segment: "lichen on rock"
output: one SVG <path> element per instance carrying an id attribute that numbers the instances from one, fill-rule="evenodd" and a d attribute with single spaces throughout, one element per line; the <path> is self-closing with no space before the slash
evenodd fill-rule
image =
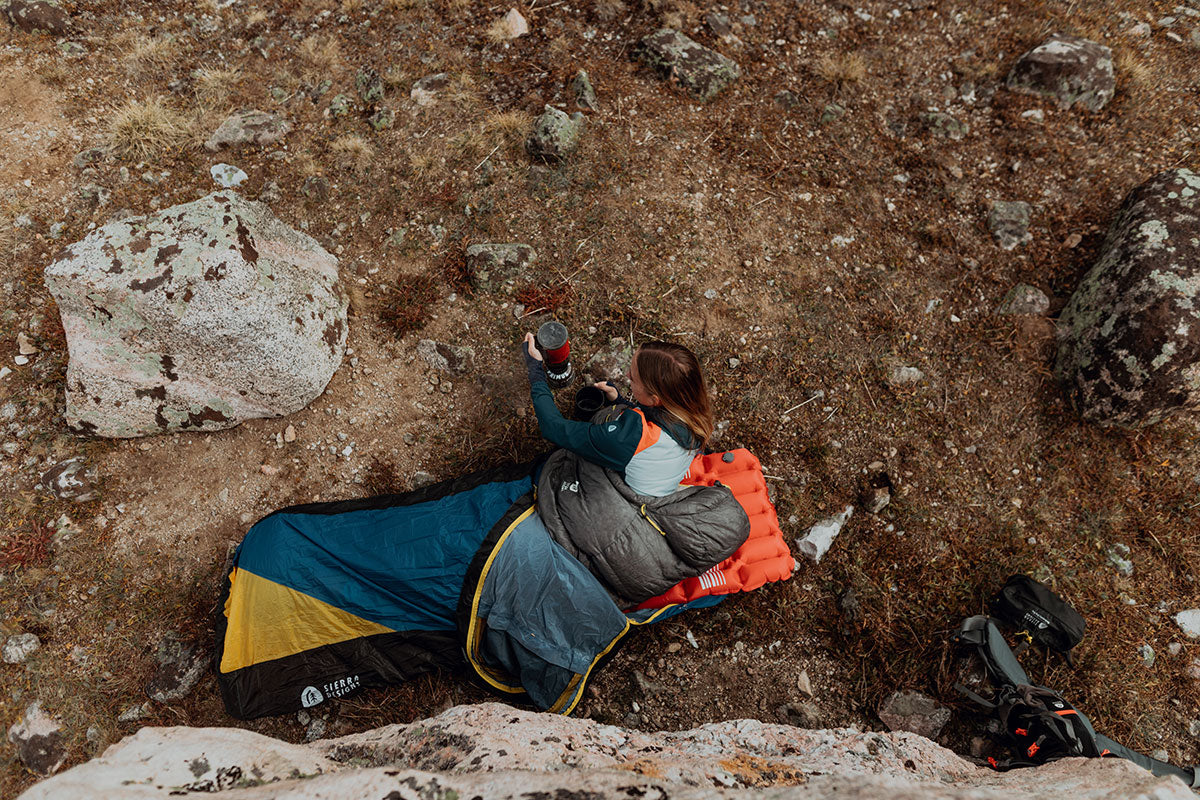
<path id="1" fill-rule="evenodd" d="M 1200 407 L 1200 175 L 1183 168 L 1161 172 L 1130 192 L 1110 228 L 1099 259 L 1082 280 L 1061 314 L 1056 372 L 1076 407 L 1086 419 L 1101 424 L 1136 428 L 1151 425 L 1176 412 Z"/>
<path id="2" fill-rule="evenodd" d="M 66 420 L 78 432 L 109 437 L 135 437 L 170 431 L 222 430 L 250 418 L 281 416 L 301 409 L 322 392 L 341 360 L 347 335 L 346 296 L 339 283 L 336 259 L 310 237 L 287 227 L 264 206 L 226 190 L 152 215 L 115 221 L 62 250 L 45 270 L 45 281 L 61 312 L 70 357 L 66 379 Z"/>
<path id="3" fill-rule="evenodd" d="M 1115 80 L 1111 49 L 1092 41 L 1074 36 L 1056 34 L 1020 57 L 1006 78 L 1006 85 L 1010 90 L 1053 98 L 1062 109 L 1068 109 L 1077 104 L 1091 111 L 1098 111 L 1114 96 Z"/>
<path id="4" fill-rule="evenodd" d="M 676 30 L 664 28 L 643 38 L 637 47 L 637 53 L 642 61 L 664 79 L 670 79 L 698 101 L 707 102 L 716 96 L 741 77 L 739 65 L 724 55 L 702 45 Z"/>

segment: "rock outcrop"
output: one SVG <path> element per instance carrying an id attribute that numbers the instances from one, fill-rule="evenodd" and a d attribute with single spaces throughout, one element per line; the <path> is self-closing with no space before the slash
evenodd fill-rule
<path id="1" fill-rule="evenodd" d="M 863 732 L 852 729 L 814 731 L 750 720 L 716 723 L 680 733 L 644 733 L 562 716 L 525 712 L 500 704 L 455 707 L 434 718 L 306 745 L 292 745 L 241 729 L 146 728 L 107 749 L 102 756 L 30 788 L 19 800 L 86 797 L 92 800 L 134 800 L 219 791 L 229 800 L 391 798 L 656 797 L 677 800 L 774 796 L 810 799 L 866 800 L 900 796 L 936 800 L 1029 800 L 1046 797 L 1069 797 L 1075 800 L 1191 800 L 1191 793 L 1177 778 L 1161 779 L 1131 763 L 1115 759 L 1068 759 L 1037 768 L 1000 773 L 974 765 L 916 734 Z"/>
<path id="2" fill-rule="evenodd" d="M 1074 405 L 1085 418 L 1098 424 L 1136 428 L 1156 423 L 1176 411 L 1200 407 L 1200 175 L 1184 168 L 1162 172 L 1130 192 L 1110 228 L 1098 261 L 1084 277 L 1061 314 L 1056 374 L 1065 384 Z"/>
<path id="3" fill-rule="evenodd" d="M 1098 111 L 1114 97 L 1115 81 L 1111 49 L 1092 41 L 1074 36 L 1057 34 L 1020 57 L 1007 77 L 1006 84 L 1010 90 L 1053 98 L 1062 109 L 1068 109 L 1077 104 L 1090 111 Z"/>
<path id="4" fill-rule="evenodd" d="M 224 120 L 205 143 L 206 150 L 216 151 L 224 147 L 252 144 L 263 146 L 277 142 L 291 130 L 291 123 L 279 116 L 258 110 L 249 110 L 234 114 Z"/>
<path id="5" fill-rule="evenodd" d="M 0 3 L 0 13 L 7 18 L 12 25 L 28 33 L 44 32 L 53 36 L 66 36 L 72 32 L 71 20 L 67 11 L 58 4 L 44 0 L 11 0 L 5 3 Z"/>
<path id="6" fill-rule="evenodd" d="M 536 252 L 531 245 L 518 243 L 484 243 L 469 246 L 466 250 L 467 269 L 470 282 L 473 288 L 483 291 L 495 290 L 504 282 L 516 278 L 536 261 Z"/>
<path id="7" fill-rule="evenodd" d="M 310 237 L 285 226 L 265 205 L 245 200 L 232 192 L 219 192 L 150 216 L 129 218 L 108 224 L 61 251 L 45 272 L 45 280 L 59 307 L 70 356 L 66 379 L 66 421 L 73 430 L 106 437 L 134 437 L 170 431 L 217 430 L 234 426 L 247 419 L 295 413 L 321 394 L 342 359 L 347 334 L 346 297 L 338 282 L 337 260 Z"/>
<path id="8" fill-rule="evenodd" d="M 740 77 L 740 69 L 737 63 L 723 55 L 698 43 L 676 30 L 664 28 L 643 38 L 638 46 L 637 52 L 641 60 L 662 78 L 671 80 L 695 99 L 701 102 L 707 102 L 719 94 Z"/>
<path id="9" fill-rule="evenodd" d="M 561 163 L 577 149 L 584 126 L 583 116 L 579 111 L 569 115 L 548 105 L 544 111 L 534 122 L 533 129 L 526 142 L 526 150 L 533 159 L 553 163 Z"/>

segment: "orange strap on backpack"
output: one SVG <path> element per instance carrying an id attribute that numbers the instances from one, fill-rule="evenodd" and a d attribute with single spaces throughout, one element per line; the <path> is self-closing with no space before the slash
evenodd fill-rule
<path id="1" fill-rule="evenodd" d="M 696 456 L 682 484 L 694 486 L 710 486 L 718 482 L 730 488 L 750 519 L 750 532 L 746 541 L 731 556 L 701 575 L 685 579 L 662 594 L 639 604 L 638 609 L 659 608 L 669 605 L 686 603 L 699 597 L 755 590 L 767 582 L 784 580 L 790 577 L 796 565 L 782 534 L 774 508 L 770 500 L 759 460 L 745 448 L 722 453 Z"/>

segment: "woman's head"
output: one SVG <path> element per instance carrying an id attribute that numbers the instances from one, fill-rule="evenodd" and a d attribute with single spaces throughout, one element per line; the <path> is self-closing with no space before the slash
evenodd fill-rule
<path id="1" fill-rule="evenodd" d="M 713 421 L 707 387 L 696 356 L 683 345 L 659 341 L 645 343 L 635 352 L 630 375 L 634 400 L 643 405 L 661 407 L 681 421 L 703 445 L 713 433 Z"/>

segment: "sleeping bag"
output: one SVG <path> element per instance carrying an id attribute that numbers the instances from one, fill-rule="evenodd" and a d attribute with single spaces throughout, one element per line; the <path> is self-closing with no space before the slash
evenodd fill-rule
<path id="1" fill-rule="evenodd" d="M 292 712 L 367 688 L 395 684 L 431 670 L 466 667 L 496 692 L 546 710 L 570 714 L 594 671 L 632 627 L 719 602 L 729 592 L 789 577 L 793 564 L 770 506 L 758 461 L 746 450 L 737 450 L 731 460 L 714 462 L 741 476 L 742 491 L 733 494 L 752 523 L 745 526 L 756 552 L 749 562 L 740 548 L 719 563 L 695 563 L 681 583 L 634 609 L 616 601 L 617 592 L 553 537 L 534 500 L 542 462 L 492 469 L 396 495 L 289 507 L 268 515 L 251 528 L 234 555 L 217 624 L 218 680 L 228 713 L 244 719 Z M 696 484 L 717 482 L 720 470 L 708 455 L 694 464 Z"/>

